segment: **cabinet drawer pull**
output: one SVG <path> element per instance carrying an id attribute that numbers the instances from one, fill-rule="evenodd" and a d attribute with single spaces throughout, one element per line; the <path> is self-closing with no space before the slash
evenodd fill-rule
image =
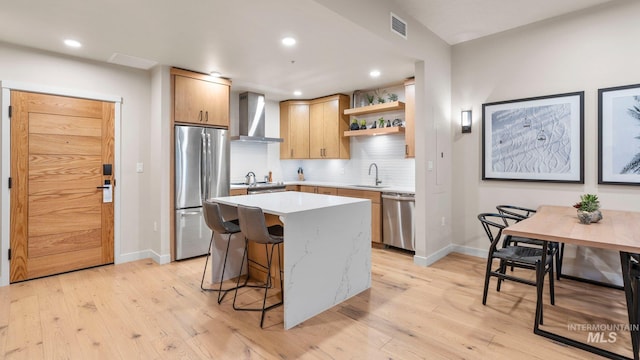
<path id="1" fill-rule="evenodd" d="M 199 114 L 198 121 L 201 122 L 203 121 L 203 112 L 201 111 L 199 111 Z"/>
<path id="2" fill-rule="evenodd" d="M 209 123 L 208 122 L 208 111 L 206 111 L 205 114 L 205 122 Z"/>

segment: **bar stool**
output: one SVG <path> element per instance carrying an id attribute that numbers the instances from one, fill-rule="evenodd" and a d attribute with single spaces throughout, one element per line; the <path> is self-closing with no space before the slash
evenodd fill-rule
<path id="1" fill-rule="evenodd" d="M 240 232 L 240 228 L 236 221 L 224 221 L 219 204 L 214 202 L 204 201 L 203 204 L 204 218 L 207 225 L 212 231 L 212 233 L 201 281 L 201 289 L 204 291 L 213 291 L 218 292 L 218 304 L 220 304 L 227 293 L 234 290 L 239 286 L 242 287 L 247 285 L 248 277 L 246 277 L 243 285 L 241 286 L 239 282 L 240 276 L 238 274 L 238 282 L 235 288 L 222 289 L 222 283 L 224 279 L 224 275 L 226 268 L 226 264 L 232 235 Z M 222 273 L 220 279 L 220 285 L 218 289 L 208 288 L 204 288 L 204 278 L 206 273 L 208 262 L 210 256 L 214 238 L 216 232 L 223 235 L 228 234 L 226 250 L 225 253 Z"/>
<path id="2" fill-rule="evenodd" d="M 278 273 L 281 291 L 280 296 L 280 301 L 272 305 L 266 306 L 266 302 L 268 289 L 273 287 L 271 276 L 271 267 L 275 248 L 278 247 L 278 265 L 280 268 L 280 246 L 283 242 L 283 230 L 282 226 L 277 225 L 267 228 L 263 211 L 258 207 L 253 207 L 238 205 L 238 214 L 240 225 L 240 230 L 245 238 L 245 248 L 240 268 L 242 269 L 245 259 L 249 262 L 247 255 L 248 245 L 250 241 L 259 244 L 264 244 L 266 252 L 267 262 L 266 266 L 262 264 L 251 261 L 264 268 L 267 272 L 267 277 L 264 286 L 252 286 L 264 288 L 264 295 L 261 308 L 241 308 L 236 306 L 237 290 L 240 286 L 236 286 L 236 290 L 234 296 L 233 306 L 234 310 L 245 311 L 261 311 L 261 316 L 260 327 L 263 328 L 265 312 L 283 304 L 283 292 L 282 269 L 279 269 Z M 238 285 L 240 280 L 238 277 Z"/>

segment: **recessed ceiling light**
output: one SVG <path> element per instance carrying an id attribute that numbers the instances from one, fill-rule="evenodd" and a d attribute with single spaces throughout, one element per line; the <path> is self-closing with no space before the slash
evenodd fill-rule
<path id="1" fill-rule="evenodd" d="M 294 96 L 301 96 L 302 94 L 302 92 L 298 90 L 297 90 L 293 92 Z"/>
<path id="2" fill-rule="evenodd" d="M 281 40 L 283 45 L 288 46 L 292 46 L 296 44 L 296 40 L 294 38 L 290 37 L 286 37 Z"/>
<path id="3" fill-rule="evenodd" d="M 65 41 L 64 39 L 64 44 L 67 46 L 75 48 L 78 48 L 82 46 L 82 44 L 76 40 L 70 39 L 66 39 Z"/>
<path id="4" fill-rule="evenodd" d="M 370 72 L 370 76 L 373 77 L 379 77 L 381 74 L 381 72 L 377 70 L 373 70 Z"/>
<path id="5" fill-rule="evenodd" d="M 212 71 L 211 73 L 210 71 L 210 76 L 219 78 L 220 77 L 223 75 L 219 72 L 217 71 Z"/>

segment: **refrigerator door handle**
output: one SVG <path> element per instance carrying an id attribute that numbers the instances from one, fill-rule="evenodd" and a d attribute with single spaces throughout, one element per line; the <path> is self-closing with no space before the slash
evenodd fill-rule
<path id="1" fill-rule="evenodd" d="M 206 194 L 205 200 L 211 198 L 211 188 L 212 174 L 213 172 L 211 163 L 213 158 L 212 148 L 211 141 L 211 134 L 207 132 L 206 137 L 206 142 L 207 146 L 206 155 L 206 168 L 205 166 L 206 172 Z"/>
<path id="2" fill-rule="evenodd" d="M 201 201 L 204 201 L 206 199 L 207 191 L 206 174 L 207 168 L 206 139 L 206 135 L 204 131 L 201 134 L 201 148 L 200 171 L 200 185 Z"/>

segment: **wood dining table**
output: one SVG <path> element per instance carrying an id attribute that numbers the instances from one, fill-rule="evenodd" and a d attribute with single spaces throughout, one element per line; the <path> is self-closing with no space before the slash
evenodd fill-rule
<path id="1" fill-rule="evenodd" d="M 639 328 L 637 304 L 638 296 L 638 286 L 632 286 L 632 281 L 638 281 L 630 275 L 630 268 L 640 256 L 640 212 L 608 210 L 601 210 L 604 218 L 598 222 L 587 225 L 581 224 L 577 217 L 575 208 L 567 206 L 554 206 L 544 205 L 539 207 L 534 215 L 504 229 L 503 234 L 542 240 L 546 248 L 548 242 L 556 242 L 618 251 L 620 255 L 623 282 L 628 314 L 633 354 L 634 359 L 639 360 L 638 341 Z M 611 359 L 628 359 L 630 358 L 591 345 L 544 330 L 540 328 L 542 318 L 543 306 L 542 296 L 544 280 L 538 282 L 537 289 L 537 300 L 534 327 L 534 333 L 568 345 L 576 347 Z M 547 251 L 544 251 L 542 260 L 545 264 Z M 636 305 L 634 310 L 634 300 L 636 300 Z M 541 280 L 545 276 L 539 276 Z"/>

